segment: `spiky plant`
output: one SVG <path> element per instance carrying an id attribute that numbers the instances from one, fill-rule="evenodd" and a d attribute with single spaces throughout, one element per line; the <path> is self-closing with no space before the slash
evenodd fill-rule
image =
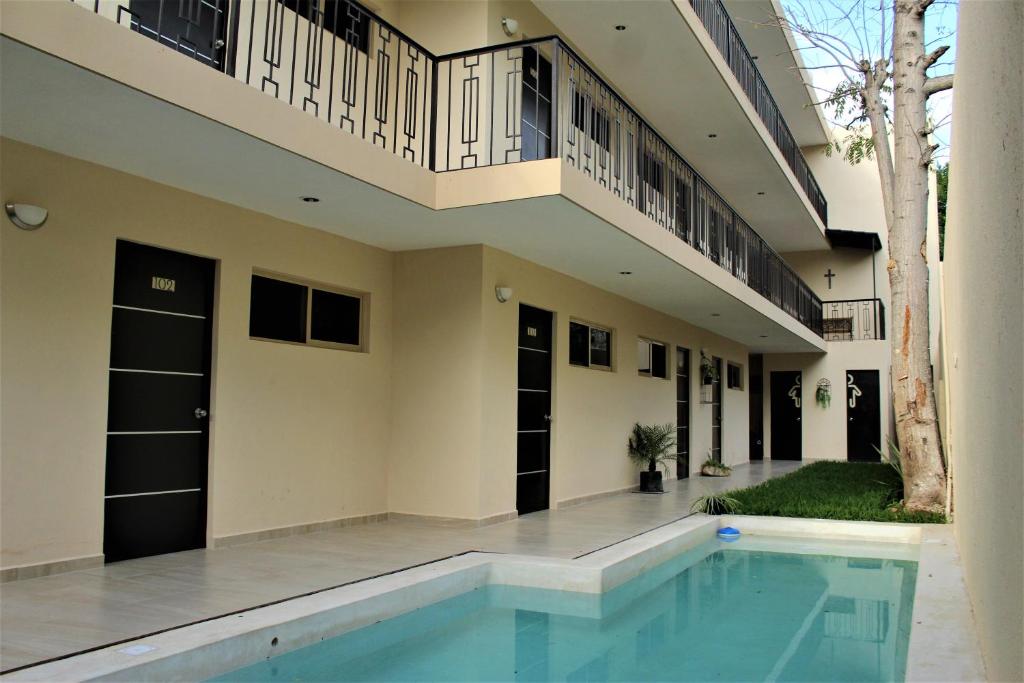
<path id="1" fill-rule="evenodd" d="M 674 449 L 675 443 L 675 426 L 670 423 L 662 425 L 644 425 L 636 423 L 629 438 L 628 445 L 628 454 L 631 460 L 642 467 L 646 467 L 648 472 L 655 472 L 659 464 L 675 459 Z"/>
<path id="2" fill-rule="evenodd" d="M 694 501 L 691 507 L 691 512 L 700 512 L 711 515 L 733 514 L 739 511 L 740 507 L 739 501 L 725 493 L 709 492 Z"/>

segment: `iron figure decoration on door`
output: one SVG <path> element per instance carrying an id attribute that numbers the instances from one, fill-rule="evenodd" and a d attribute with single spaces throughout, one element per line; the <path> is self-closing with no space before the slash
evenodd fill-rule
<path id="1" fill-rule="evenodd" d="M 856 402 L 858 397 L 862 395 L 860 388 L 854 383 L 854 379 L 852 374 L 847 374 L 849 394 L 848 403 L 850 408 L 856 408 Z"/>
<path id="2" fill-rule="evenodd" d="M 794 379 L 794 383 L 787 393 L 787 396 L 792 399 L 796 408 L 801 408 L 801 384 L 800 386 L 801 379 L 799 374 Z"/>

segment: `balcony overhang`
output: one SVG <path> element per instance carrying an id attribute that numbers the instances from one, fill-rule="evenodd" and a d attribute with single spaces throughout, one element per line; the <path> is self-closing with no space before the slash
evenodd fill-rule
<path id="1" fill-rule="evenodd" d="M 534 4 L 556 25 L 657 130 L 672 144 L 777 251 L 804 251 L 828 248 L 824 226 L 787 163 L 687 0 L 639 0 L 632 2 L 590 2 L 584 12 L 574 0 L 535 0 Z M 615 31 L 615 25 L 626 25 L 625 31 Z"/>
<path id="2" fill-rule="evenodd" d="M 187 60 L 111 22 L 87 22 L 109 41 L 136 41 L 136 65 L 114 57 L 125 51 L 98 52 L 87 69 L 80 65 L 81 54 L 56 56 L 4 36 L 0 41 L 3 74 L 0 97 L 0 135 L 90 161 L 252 210 L 394 251 L 469 244 L 486 244 L 551 268 L 765 352 L 823 352 L 827 346 L 820 337 L 684 243 L 558 159 L 447 173 L 435 174 L 214 71 Z M 78 49 L 66 41 L 53 40 L 53 51 Z M 318 205 L 300 202 L 302 194 L 322 197 Z M 58 17 L 60 4 L 46 3 Z M 137 61 L 153 60 L 142 69 Z"/>
<path id="3" fill-rule="evenodd" d="M 802 147 L 823 145 L 830 141 L 831 133 L 820 106 L 813 104 L 823 98 L 816 96 L 808 83 L 810 78 L 792 33 L 777 24 L 776 18 L 785 14 L 778 0 L 722 0 L 750 53 L 758 58 L 757 66 L 772 92 L 798 145 Z"/>

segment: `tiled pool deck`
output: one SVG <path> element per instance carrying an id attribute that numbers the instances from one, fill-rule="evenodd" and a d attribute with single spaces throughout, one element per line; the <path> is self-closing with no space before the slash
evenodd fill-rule
<path id="1" fill-rule="evenodd" d="M 687 516 L 692 501 L 707 491 L 744 487 L 794 471 L 801 462 L 767 462 L 740 466 L 726 479 L 696 478 L 668 483 L 666 495 L 622 494 L 556 510 L 541 512 L 482 528 L 452 528 L 415 520 L 401 519 L 215 549 L 198 550 L 122 562 L 98 568 L 0 584 L 0 667 L 3 671 L 85 650 L 428 562 L 471 550 L 564 558 L 574 558 Z"/>

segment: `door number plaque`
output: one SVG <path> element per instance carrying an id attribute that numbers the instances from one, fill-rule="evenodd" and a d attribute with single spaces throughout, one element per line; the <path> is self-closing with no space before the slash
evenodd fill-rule
<path id="1" fill-rule="evenodd" d="M 151 288 L 155 290 L 169 292 L 175 292 L 176 281 L 173 279 L 157 276 L 153 276 L 151 280 Z"/>

